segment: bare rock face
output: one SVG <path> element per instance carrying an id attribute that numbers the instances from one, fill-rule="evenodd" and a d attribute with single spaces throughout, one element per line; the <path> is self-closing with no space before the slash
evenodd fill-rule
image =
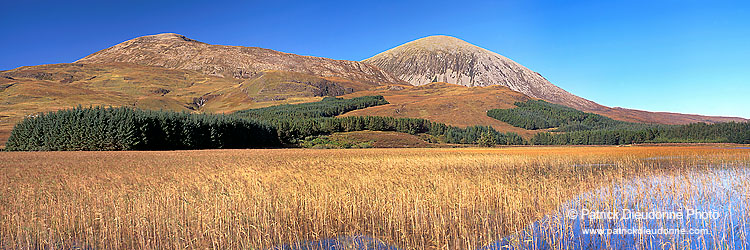
<path id="1" fill-rule="evenodd" d="M 450 36 L 431 36 L 412 41 L 376 55 L 363 61 L 378 67 L 416 86 L 437 82 L 445 82 L 472 87 L 479 86 L 501 85 L 529 96 L 572 107 L 586 110 L 598 108 L 598 104 L 574 95 L 552 84 L 539 74 L 501 55 Z"/>
<path id="2" fill-rule="evenodd" d="M 80 59 L 77 63 L 106 63 L 121 62 L 152 66 L 160 66 L 168 68 L 193 70 L 215 76 L 239 78 L 250 78 L 265 70 L 274 70 L 294 72 L 324 77 L 335 77 L 375 85 L 404 82 L 377 68 L 361 62 L 331 59 L 285 53 L 263 48 L 234 46 L 212 45 L 196 41 L 181 35 L 172 33 L 165 33 L 156 35 L 144 36 L 129 40 Z"/>

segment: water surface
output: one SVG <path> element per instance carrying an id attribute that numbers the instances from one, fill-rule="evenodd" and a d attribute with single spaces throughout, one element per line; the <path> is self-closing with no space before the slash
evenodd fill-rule
<path id="1" fill-rule="evenodd" d="M 697 171 L 680 174 L 669 174 L 635 178 L 620 184 L 597 189 L 582 195 L 562 205 L 559 210 L 530 225 L 526 230 L 485 247 L 486 250 L 495 249 L 747 249 L 749 245 L 750 225 L 748 221 L 748 184 L 750 180 L 750 171 L 740 166 Z"/>

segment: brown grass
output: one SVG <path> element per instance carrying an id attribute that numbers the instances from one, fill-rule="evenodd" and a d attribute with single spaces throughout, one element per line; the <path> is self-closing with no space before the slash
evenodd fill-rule
<path id="1" fill-rule="evenodd" d="M 673 147 L 520 147 L 496 149 L 392 149 L 324 150 L 285 149 L 273 150 L 219 150 L 151 152 L 0 152 L 0 248 L 35 248 L 86 247 L 120 249 L 199 249 L 208 248 L 231 249 L 265 249 L 280 244 L 347 235 L 369 235 L 405 249 L 472 249 L 517 231 L 579 193 L 632 176 L 658 170 L 662 166 L 653 161 L 642 160 L 647 157 L 678 156 L 684 167 L 706 161 L 718 163 L 735 162 L 747 163 L 750 150 L 717 148 L 713 146 Z"/>
<path id="2" fill-rule="evenodd" d="M 503 108 L 513 108 L 515 102 L 530 100 L 530 98 L 520 93 L 513 91 L 506 87 L 501 86 L 479 87 L 468 87 L 445 83 L 433 83 L 427 85 L 415 87 L 408 87 L 398 90 L 390 90 L 386 88 L 369 91 L 360 91 L 343 97 L 347 98 L 370 95 L 382 95 L 390 104 L 352 111 L 342 116 L 384 116 L 404 118 L 420 118 L 462 127 L 477 125 L 491 126 L 501 132 L 514 132 L 528 138 L 538 132 L 516 127 L 487 116 L 486 111 L 490 109 Z"/>

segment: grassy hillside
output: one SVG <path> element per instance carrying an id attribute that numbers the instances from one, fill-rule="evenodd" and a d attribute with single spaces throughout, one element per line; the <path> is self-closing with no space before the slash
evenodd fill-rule
<path id="1" fill-rule="evenodd" d="M 464 127 L 477 125 L 490 126 L 499 131 L 516 133 L 528 138 L 538 132 L 515 127 L 504 122 L 486 116 L 486 110 L 497 108 L 511 108 L 515 102 L 530 100 L 530 98 L 522 94 L 501 86 L 479 87 L 468 87 L 444 83 L 434 83 L 416 87 L 405 87 L 401 86 L 383 87 L 375 90 L 356 92 L 342 97 L 352 97 L 370 95 L 382 95 L 390 104 L 358 110 L 346 113 L 342 116 L 384 116 L 400 118 L 418 118 L 443 123 L 454 126 Z"/>
<path id="2" fill-rule="evenodd" d="M 120 64 L 57 64 L 26 67 L 0 72 L 0 134 L 0 145 L 5 143 L 14 124 L 21 121 L 25 116 L 79 106 L 128 106 L 142 109 L 196 112 L 226 113 L 244 109 L 264 107 L 278 104 L 307 102 L 320 100 L 324 95 L 341 95 L 370 88 L 370 85 L 336 78 L 325 78 L 296 73 L 280 71 L 264 71 L 249 79 L 239 79 L 208 76 L 194 71 L 170 69 L 119 63 Z"/>

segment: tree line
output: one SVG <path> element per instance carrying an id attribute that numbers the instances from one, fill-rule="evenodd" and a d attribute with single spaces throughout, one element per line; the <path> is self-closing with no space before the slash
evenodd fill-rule
<path id="1" fill-rule="evenodd" d="M 302 119 L 277 119 L 272 121 L 277 130 L 279 139 L 283 142 L 289 144 L 294 144 L 307 137 L 338 132 L 361 131 L 365 130 L 378 131 L 392 131 L 406 133 L 414 135 L 421 134 L 429 135 L 428 139 L 432 142 L 441 143 L 470 144 L 477 144 L 480 138 L 484 137 L 486 143 L 506 145 L 517 145 L 525 143 L 522 137 L 515 133 L 501 133 L 488 126 L 471 126 L 464 128 L 452 126 L 423 119 L 370 116 L 352 116 L 337 118 L 333 117 Z"/>
<path id="2" fill-rule="evenodd" d="M 366 130 L 377 131 L 392 131 L 418 135 L 431 142 L 438 143 L 493 145 L 612 145 L 657 142 L 713 142 L 750 143 L 750 124 L 736 122 L 712 124 L 698 123 L 678 126 L 629 123 L 605 119 L 591 114 L 559 107 L 542 101 L 533 101 L 530 105 L 523 104 L 520 111 L 507 112 L 492 110 L 493 117 L 517 117 L 514 125 L 523 127 L 529 124 L 538 124 L 531 127 L 567 126 L 569 132 L 538 133 L 528 141 L 515 133 L 501 133 L 488 126 L 472 126 L 461 128 L 423 119 L 368 116 L 334 117 L 349 111 L 388 103 L 382 96 L 367 96 L 350 99 L 326 98 L 318 102 L 282 105 L 241 111 L 231 114 L 196 114 L 180 112 L 141 110 L 129 107 L 112 108 L 96 107 L 84 108 L 80 107 L 35 115 L 26 118 L 15 126 L 6 144 L 6 150 L 17 151 L 74 150 L 162 150 L 228 148 L 247 148 L 293 146 L 308 137 L 334 133 Z M 552 117 L 551 122 L 540 123 L 543 116 Z M 522 114 L 534 114 L 523 119 Z"/>
<path id="3" fill-rule="evenodd" d="M 185 149 L 232 148 L 274 147 L 280 145 L 275 128 L 267 123 L 228 115 L 195 114 L 164 111 L 147 111 L 128 107 L 110 108 L 98 107 L 84 108 L 80 107 L 40 114 L 26 118 L 15 126 L 6 144 L 6 150 L 13 151 L 81 150 L 162 150 Z"/>
<path id="4" fill-rule="evenodd" d="M 697 123 L 675 126 L 655 126 L 651 128 L 635 129 L 630 129 L 577 131 L 565 133 L 539 133 L 530 139 L 530 143 L 536 145 L 615 145 L 645 143 L 727 143 L 750 144 L 750 123 L 744 122 L 729 122 L 712 124 Z"/>
<path id="5" fill-rule="evenodd" d="M 190 149 L 275 147 L 294 145 L 307 137 L 342 132 L 369 130 L 376 131 L 396 131 L 415 135 L 422 134 L 431 142 L 492 145 L 499 144 L 508 145 L 525 144 L 524 138 L 514 133 L 502 133 L 486 126 L 455 127 L 422 119 L 368 116 L 362 117 L 334 117 L 349 111 L 388 103 L 382 96 L 367 96 L 350 99 L 326 98 L 319 102 L 282 105 L 241 111 L 231 114 L 196 114 L 180 112 L 142 110 L 129 107 L 109 108 L 100 107 L 76 108 L 40 114 L 26 118 L 15 126 L 6 145 L 6 150 L 16 151 L 77 150 L 167 150 Z"/>
<path id="6" fill-rule="evenodd" d="M 263 108 L 243 110 L 233 113 L 243 117 L 261 120 L 273 124 L 277 131 L 279 140 L 286 144 L 294 144 L 307 137 L 342 132 L 369 130 L 374 131 L 393 131 L 411 134 L 424 134 L 431 135 L 427 138 L 434 142 L 465 144 L 476 144 L 479 138 L 484 134 L 484 143 L 508 145 L 524 144 L 523 138 L 516 133 L 502 133 L 485 126 L 472 126 L 465 128 L 456 127 L 423 119 L 368 116 L 362 117 L 334 117 L 350 111 L 375 106 L 389 104 L 382 96 L 364 96 L 348 99 L 327 97 L 318 102 L 280 105 Z"/>
<path id="7" fill-rule="evenodd" d="M 750 124 L 746 122 L 742 123 L 733 122 L 712 124 L 698 123 L 683 125 L 668 125 L 633 123 L 619 121 L 596 114 L 579 111 L 572 108 L 539 100 L 532 100 L 525 102 L 514 103 L 517 107 L 509 109 L 494 109 L 487 112 L 488 116 L 505 122 L 517 127 L 532 129 L 556 128 L 552 133 L 546 132 L 538 133 L 529 140 L 528 144 L 541 145 L 618 145 L 625 144 L 671 142 L 678 143 L 705 142 L 750 143 Z"/>
<path id="8" fill-rule="evenodd" d="M 487 115 L 493 118 L 507 123 L 513 126 L 531 130 L 553 128 L 557 128 L 555 131 L 565 132 L 601 129 L 623 128 L 629 126 L 637 126 L 637 124 L 619 121 L 601 115 L 584 112 L 565 106 L 551 103 L 541 100 L 530 100 L 525 102 L 515 102 L 516 107 L 508 109 L 494 109 L 487 111 Z"/>
<path id="9" fill-rule="evenodd" d="M 238 111 L 233 114 L 244 117 L 263 120 L 274 120 L 295 119 L 332 117 L 340 115 L 350 111 L 375 106 L 389 104 L 383 96 L 363 96 L 349 99 L 333 97 L 326 97 L 321 100 L 322 101 L 296 104 L 288 104 Z"/>

